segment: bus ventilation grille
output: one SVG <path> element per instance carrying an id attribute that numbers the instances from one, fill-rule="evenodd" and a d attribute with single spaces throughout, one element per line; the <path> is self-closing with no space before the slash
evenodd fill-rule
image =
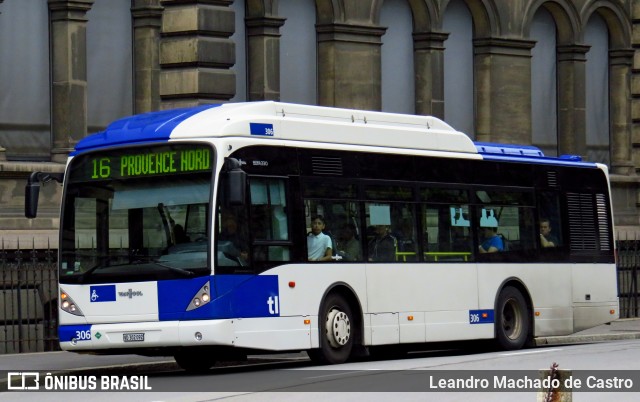
<path id="1" fill-rule="evenodd" d="M 570 247 L 572 251 L 585 251 L 608 250 L 612 250 L 612 242 L 609 235 L 610 223 L 607 211 L 607 200 L 605 194 L 573 193 L 567 193 L 570 240 Z"/>
<path id="2" fill-rule="evenodd" d="M 547 171 L 547 185 L 550 187 L 554 188 L 558 187 L 557 172 L 555 171 Z"/>
<path id="3" fill-rule="evenodd" d="M 312 157 L 312 164 L 313 174 L 317 175 L 330 176 L 343 176 L 343 166 L 341 158 L 329 157 Z"/>

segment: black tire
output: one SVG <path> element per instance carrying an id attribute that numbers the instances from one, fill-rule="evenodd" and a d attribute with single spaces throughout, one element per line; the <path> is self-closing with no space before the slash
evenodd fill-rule
<path id="1" fill-rule="evenodd" d="M 309 351 L 309 356 L 314 362 L 322 364 L 337 364 L 344 363 L 350 357 L 353 347 L 354 342 L 355 324 L 350 306 L 341 295 L 333 293 L 327 296 L 320 311 L 319 324 L 319 334 L 320 348 Z"/>
<path id="2" fill-rule="evenodd" d="M 187 349 L 176 353 L 174 356 L 177 364 L 185 371 L 196 373 L 205 372 L 215 365 L 216 360 L 201 351 L 191 350 Z"/>
<path id="3" fill-rule="evenodd" d="M 529 339 L 531 321 L 529 309 L 523 296 L 519 290 L 513 287 L 508 286 L 503 289 L 499 296 L 496 311 L 495 323 L 496 329 L 496 340 L 498 347 L 504 350 L 512 350 L 521 349 Z"/>

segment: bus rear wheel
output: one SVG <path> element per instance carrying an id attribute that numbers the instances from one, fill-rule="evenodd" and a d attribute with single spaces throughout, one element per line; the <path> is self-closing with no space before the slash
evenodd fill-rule
<path id="1" fill-rule="evenodd" d="M 353 346 L 353 340 L 354 324 L 352 311 L 349 305 L 343 297 L 337 294 L 330 294 L 325 300 L 320 311 L 321 313 L 319 320 L 320 324 L 319 328 L 320 348 L 311 350 L 309 353 L 310 358 L 315 362 L 323 364 L 337 364 L 345 362 L 350 356 Z"/>
<path id="2" fill-rule="evenodd" d="M 514 287 L 508 286 L 503 289 L 499 295 L 496 313 L 496 340 L 499 347 L 504 350 L 512 350 L 521 349 L 528 340 L 530 331 L 530 316 L 526 302 L 520 291 Z"/>

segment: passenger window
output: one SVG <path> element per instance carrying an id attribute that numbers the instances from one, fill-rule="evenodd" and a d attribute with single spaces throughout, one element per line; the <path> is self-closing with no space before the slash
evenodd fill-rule
<path id="1" fill-rule="evenodd" d="M 453 261 L 468 261 L 472 260 L 472 240 L 470 232 L 470 228 L 469 205 L 439 205 L 435 204 L 423 206 L 423 210 L 425 233 L 425 242 L 424 246 L 425 260 L 434 262 Z"/>
<path id="2" fill-rule="evenodd" d="M 423 226 L 424 230 L 423 243 L 424 254 L 426 262 L 464 262 L 473 260 L 473 239 L 471 233 L 471 221 L 468 191 L 460 189 L 425 188 L 421 191 L 421 198 L 428 203 L 422 205 Z"/>
<path id="3" fill-rule="evenodd" d="M 538 211 L 540 244 L 542 249 L 548 251 L 563 245 L 562 238 L 560 209 L 558 196 L 556 193 L 548 192 L 544 192 L 538 195 Z"/>
<path id="4" fill-rule="evenodd" d="M 367 215 L 367 251 L 368 261 L 377 262 L 407 262 L 418 261 L 415 222 L 414 204 L 400 203 L 366 203 L 365 208 Z"/>
<path id="5" fill-rule="evenodd" d="M 319 216 L 324 219 L 324 228 L 321 232 L 330 238 L 331 246 L 332 260 L 336 262 L 354 262 L 363 261 L 362 246 L 362 232 L 360 226 L 360 216 L 357 202 L 345 201 L 304 199 L 305 209 L 306 235 L 311 237 L 312 233 L 312 219 Z"/>
<path id="6" fill-rule="evenodd" d="M 505 252 L 514 253 L 531 252 L 537 248 L 538 241 L 535 237 L 536 230 L 535 225 L 536 220 L 533 213 L 532 194 L 528 192 L 504 191 L 481 191 L 475 193 L 480 204 L 476 210 L 479 248 L 478 253 L 483 254 L 494 252 Z"/>
<path id="7" fill-rule="evenodd" d="M 286 185 L 284 179 L 262 178 L 252 178 L 250 182 L 250 222 L 251 233 L 254 242 L 262 243 L 253 248 L 253 258 L 257 261 L 290 261 L 289 226 L 287 211 Z"/>

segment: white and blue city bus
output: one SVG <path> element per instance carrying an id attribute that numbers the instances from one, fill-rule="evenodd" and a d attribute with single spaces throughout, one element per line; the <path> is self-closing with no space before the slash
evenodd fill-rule
<path id="1" fill-rule="evenodd" d="M 546 158 L 536 147 L 476 143 L 437 118 L 269 102 L 202 106 L 143 114 L 118 120 L 102 132 L 80 140 L 70 156 L 64 176 L 59 255 L 59 341 L 63 350 L 84 353 L 170 355 L 186 370 L 205 370 L 219 361 L 261 352 L 306 351 L 315 362 L 342 363 L 352 356 L 391 345 L 406 350 L 432 342 L 493 338 L 503 349 L 519 349 L 537 337 L 567 334 L 617 319 L 618 311 L 613 225 L 607 167 L 572 156 Z M 328 261 L 310 261 L 307 244 L 315 217 L 323 217 Z M 35 217 L 39 184 L 54 175 L 35 172 L 26 185 L 26 216 Z M 547 225 L 544 241 L 539 226 Z"/>

